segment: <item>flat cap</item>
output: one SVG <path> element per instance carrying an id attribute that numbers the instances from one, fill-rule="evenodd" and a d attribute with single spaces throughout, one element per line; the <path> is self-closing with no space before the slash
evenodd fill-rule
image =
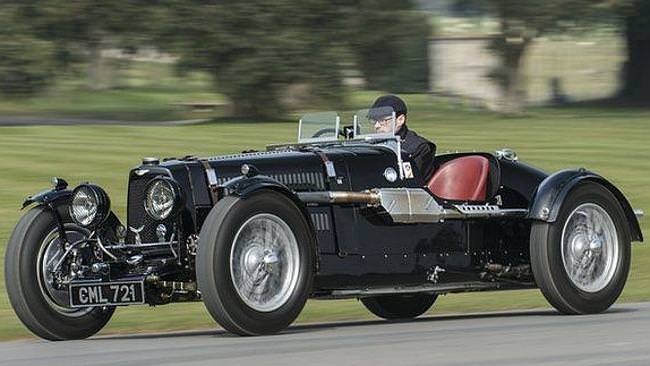
<path id="1" fill-rule="evenodd" d="M 376 99 L 371 108 L 372 109 L 384 107 L 391 107 L 397 116 L 404 114 L 405 116 L 407 113 L 407 107 L 405 102 L 400 98 L 394 95 L 385 95 Z"/>

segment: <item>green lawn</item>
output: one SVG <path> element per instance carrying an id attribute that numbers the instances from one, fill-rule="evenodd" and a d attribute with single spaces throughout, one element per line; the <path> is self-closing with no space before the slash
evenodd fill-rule
<path id="1" fill-rule="evenodd" d="M 0 127 L 0 253 L 3 257 L 5 243 L 21 213 L 19 209 L 23 197 L 48 186 L 50 177 L 57 175 L 65 178 L 72 184 L 90 180 L 106 188 L 119 215 L 124 218 L 127 172 L 145 156 L 181 156 L 186 154 L 209 155 L 235 152 L 250 148 L 263 148 L 265 144 L 286 142 L 295 139 L 297 124 L 284 122 L 222 122 L 178 127 L 136 126 Z M 440 152 L 460 150 L 493 150 L 505 147 L 515 148 L 522 160 L 549 171 L 570 167 L 585 166 L 611 179 L 627 196 L 635 207 L 650 210 L 650 162 L 650 111 L 603 109 L 535 109 L 526 117 L 504 119 L 487 112 L 473 112 L 454 107 L 422 95 L 405 96 L 411 111 L 409 124 L 421 134 L 435 141 Z M 119 309 L 104 333 L 203 328 L 215 327 L 201 304 L 178 304 L 155 308 L 139 307 Z M 433 313 L 543 307 L 548 305 L 537 291 L 496 292 L 444 296 L 434 308 Z M 630 279 L 620 301 L 650 301 L 650 248 L 635 243 L 633 250 L 633 263 Z M 359 319 L 369 317 L 368 313 L 357 301 L 312 301 L 308 305 L 298 321 Z M 0 339 L 27 337 L 28 333 L 15 317 L 8 303 L 2 279 L 0 283 Z M 366 105 L 375 97 L 376 93 L 358 93 L 351 99 L 351 109 Z M 645 218 L 642 224 L 647 237 L 648 224 Z"/>

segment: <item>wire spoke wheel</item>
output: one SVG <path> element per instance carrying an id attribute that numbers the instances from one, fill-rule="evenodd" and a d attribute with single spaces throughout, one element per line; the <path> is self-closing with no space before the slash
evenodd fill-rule
<path id="1" fill-rule="evenodd" d="M 207 310 L 218 323 L 230 332 L 241 335 L 257 335 L 277 333 L 290 325 L 303 309 L 312 288 L 315 265 L 315 240 L 307 222 L 307 218 L 293 201 L 283 194 L 270 190 L 262 189 L 245 198 L 230 196 L 224 197 L 212 209 L 201 228 L 197 257 L 197 281 Z"/>
<path id="2" fill-rule="evenodd" d="M 530 246 L 531 265 L 536 284 L 550 304 L 563 314 L 593 314 L 607 310 L 621 294 L 629 272 L 631 252 L 631 239 L 624 210 L 616 196 L 604 186 L 595 182 L 586 181 L 578 184 L 569 191 L 559 209 L 556 220 L 552 222 L 533 222 L 531 229 Z"/>
<path id="3" fill-rule="evenodd" d="M 60 340 L 83 339 L 95 334 L 104 327 L 114 313 L 115 307 L 111 306 L 72 308 L 70 304 L 68 283 L 75 278 L 78 272 L 88 265 L 91 259 L 88 254 L 89 247 L 82 249 L 89 234 L 86 230 L 70 222 L 67 216 L 62 217 L 68 243 L 63 243 L 55 217 L 50 208 L 37 206 L 26 213 L 20 220 L 13 232 L 7 246 L 5 262 L 5 276 L 7 292 L 11 303 L 18 317 L 30 331 L 42 338 L 55 341 Z M 67 212 L 67 207 L 63 205 L 58 213 Z"/>
<path id="4" fill-rule="evenodd" d="M 563 228 L 561 249 L 564 267 L 572 283 L 581 290 L 590 293 L 595 293 L 606 287 L 614 275 L 619 254 L 618 240 L 615 225 L 608 213 L 601 206 L 591 203 L 586 203 L 577 207 L 570 215 Z"/>
<path id="5" fill-rule="evenodd" d="M 71 308 L 68 287 L 57 283 L 65 279 L 69 280 L 73 270 L 71 267 L 81 265 L 81 258 L 77 258 L 69 253 L 75 249 L 69 251 L 63 244 L 61 240 L 58 228 L 52 230 L 45 238 L 42 242 L 38 257 L 37 266 L 37 275 L 38 281 L 43 297 L 54 310 L 71 317 L 82 316 L 92 311 L 92 308 Z M 74 243 L 86 239 L 88 235 L 83 230 L 74 228 L 66 228 L 66 234 L 67 238 L 70 243 Z"/>
<path id="6" fill-rule="evenodd" d="M 253 216 L 244 223 L 235 236 L 231 250 L 230 259 L 231 276 L 235 289 L 242 300 L 251 308 L 260 312 L 269 312 L 277 309 L 285 303 L 294 291 L 297 283 L 299 267 L 299 251 L 296 239 L 288 224 L 276 215 L 265 213 Z"/>

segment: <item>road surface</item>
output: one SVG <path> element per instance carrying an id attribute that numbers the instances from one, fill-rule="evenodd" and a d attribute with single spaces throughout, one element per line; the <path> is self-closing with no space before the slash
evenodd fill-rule
<path id="1" fill-rule="evenodd" d="M 411 322 L 387 322 L 380 320 L 295 326 L 276 336 L 256 337 L 237 337 L 218 330 L 163 334 L 103 336 L 81 341 L 55 342 L 28 340 L 0 343 L 0 365 L 88 366 L 93 365 L 185 365 L 250 365 L 261 366 L 326 365 L 331 366 L 364 365 L 496 365 L 500 366 L 509 365 L 650 365 L 650 304 L 616 305 L 605 314 L 584 316 L 562 316 L 550 310 L 505 312 L 467 315 L 444 315 L 421 318 Z"/>

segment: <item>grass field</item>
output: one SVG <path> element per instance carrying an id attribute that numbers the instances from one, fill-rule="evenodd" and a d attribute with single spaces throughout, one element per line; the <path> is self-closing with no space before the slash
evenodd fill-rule
<path id="1" fill-rule="evenodd" d="M 279 143 L 294 140 L 297 124 L 293 122 L 220 122 L 180 127 L 80 126 L 56 127 L 0 127 L 0 253 L 4 259 L 4 247 L 12 229 L 21 214 L 19 208 L 24 196 L 49 186 L 50 176 L 62 176 L 72 184 L 90 180 L 106 188 L 120 217 L 124 217 L 127 173 L 144 156 L 181 156 L 186 154 L 211 155 L 264 147 L 267 143 Z M 422 95 L 405 96 L 411 111 L 409 124 L 420 133 L 436 142 L 440 152 L 459 150 L 493 150 L 504 147 L 514 148 L 523 160 L 548 171 L 569 167 L 585 166 L 611 179 L 627 196 L 635 207 L 650 210 L 650 162 L 650 111 L 603 109 L 534 109 L 527 117 L 504 119 L 486 112 L 465 111 Z M 162 306 L 154 309 L 139 307 L 119 309 L 103 333 L 202 328 L 215 327 L 200 303 Z M 436 313 L 543 307 L 548 306 L 538 291 L 514 291 L 510 292 L 452 295 L 441 298 L 432 311 Z M 633 248 L 633 264 L 629 281 L 620 301 L 650 301 L 650 250 L 647 246 L 635 244 Z M 357 301 L 312 301 L 308 305 L 298 321 L 361 319 L 371 316 Z M 8 303 L 2 278 L 0 282 L 0 340 L 30 336 L 14 315 Z M 353 98 L 351 107 L 364 107 L 375 97 L 376 93 L 359 93 Z M 645 235 L 649 235 L 647 219 L 642 220 Z"/>

